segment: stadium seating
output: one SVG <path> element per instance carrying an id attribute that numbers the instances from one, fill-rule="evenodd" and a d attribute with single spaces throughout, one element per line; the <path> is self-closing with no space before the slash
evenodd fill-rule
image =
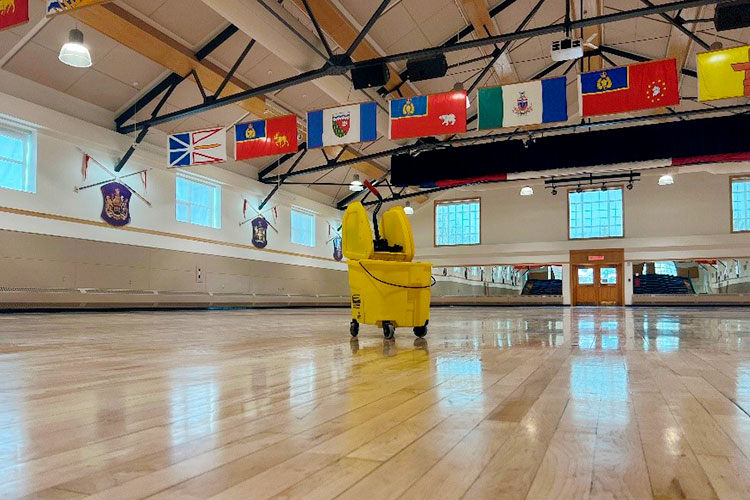
<path id="1" fill-rule="evenodd" d="M 639 276 L 634 279 L 634 294 L 671 295 L 675 295 L 696 294 L 691 281 L 687 278 L 666 275 L 654 274 L 648 274 Z"/>

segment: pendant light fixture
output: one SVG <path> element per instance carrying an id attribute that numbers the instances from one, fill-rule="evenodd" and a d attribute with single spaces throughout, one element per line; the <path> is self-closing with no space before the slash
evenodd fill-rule
<path id="1" fill-rule="evenodd" d="M 69 41 L 63 45 L 58 58 L 62 62 L 67 65 L 78 68 L 87 68 L 92 66 L 92 61 L 90 53 L 88 49 L 84 44 L 84 37 L 82 32 L 76 28 L 69 31 Z"/>
<path id="2" fill-rule="evenodd" d="M 360 192 L 364 190 L 364 188 L 363 184 L 360 180 L 359 174 L 355 174 L 349 186 L 349 190 L 352 192 Z"/>
<path id="3" fill-rule="evenodd" d="M 404 211 L 406 215 L 411 215 L 414 213 L 414 209 L 411 206 L 410 202 L 408 201 L 405 202 Z"/>
<path id="4" fill-rule="evenodd" d="M 668 174 L 661 176 L 658 181 L 658 185 L 661 186 L 665 186 L 674 184 L 674 179 L 672 175 Z"/>

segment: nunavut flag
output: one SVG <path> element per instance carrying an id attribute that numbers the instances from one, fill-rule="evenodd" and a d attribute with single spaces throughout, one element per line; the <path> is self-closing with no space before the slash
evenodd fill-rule
<path id="1" fill-rule="evenodd" d="M 0 0 L 0 30 L 13 27 L 28 22 L 29 20 L 28 0 Z"/>
<path id="2" fill-rule="evenodd" d="M 750 96 L 750 46 L 745 46 L 698 54 L 697 59 L 699 87 L 699 100 L 703 101 Z"/>
<path id="3" fill-rule="evenodd" d="M 455 91 L 445 93 L 390 100 L 390 139 L 401 139 L 461 133 L 466 132 L 467 125 L 466 110 L 467 95 L 466 91 Z"/>
<path id="4" fill-rule="evenodd" d="M 296 153 L 298 149 L 297 128 L 297 116 L 293 114 L 285 116 L 235 125 L 235 157 L 237 161 L 266 156 L 289 153 Z"/>
<path id="5" fill-rule="evenodd" d="M 621 67 L 584 73 L 579 76 L 579 82 L 581 114 L 582 117 L 628 112 L 632 111 L 678 105 L 680 101 L 676 59 L 639 63 Z"/>

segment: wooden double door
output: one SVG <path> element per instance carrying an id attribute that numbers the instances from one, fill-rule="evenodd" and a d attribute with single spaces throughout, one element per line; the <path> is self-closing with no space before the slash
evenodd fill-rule
<path id="1" fill-rule="evenodd" d="M 616 306 L 624 304 L 624 253 L 622 249 L 571 251 L 571 305 Z"/>

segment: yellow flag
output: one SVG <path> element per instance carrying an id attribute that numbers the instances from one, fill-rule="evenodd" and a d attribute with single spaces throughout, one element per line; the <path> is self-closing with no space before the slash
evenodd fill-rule
<path id="1" fill-rule="evenodd" d="M 699 89 L 699 101 L 705 101 L 750 96 L 750 46 L 743 46 L 734 48 L 697 54 Z"/>

